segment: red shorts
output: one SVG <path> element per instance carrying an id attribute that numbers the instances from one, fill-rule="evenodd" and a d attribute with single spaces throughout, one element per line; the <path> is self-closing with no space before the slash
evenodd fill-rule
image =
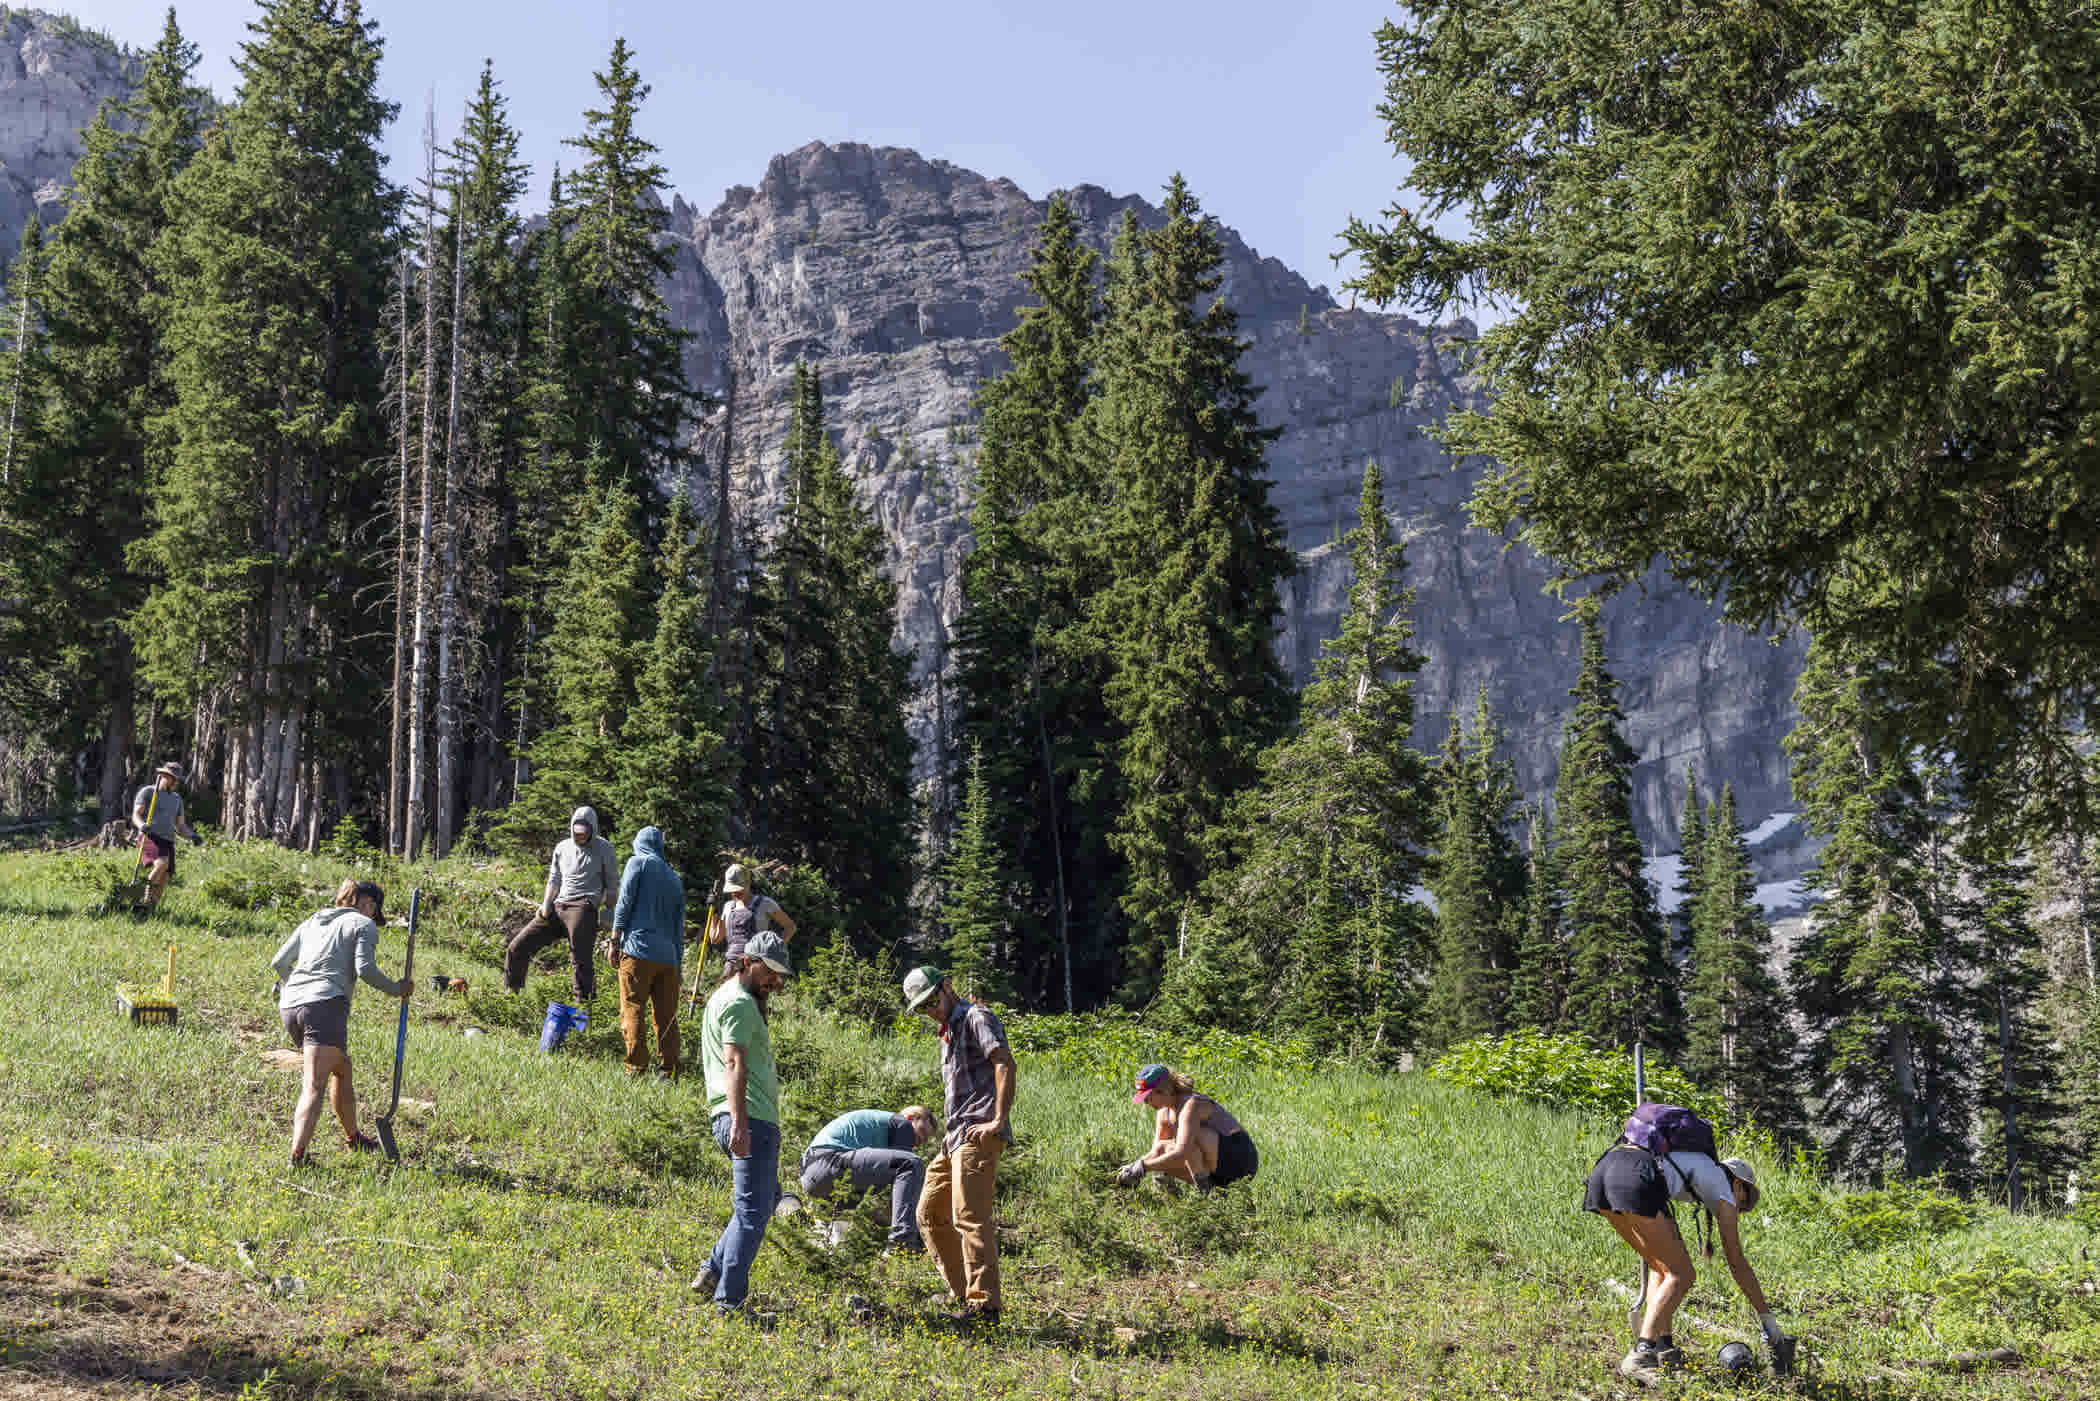
<path id="1" fill-rule="evenodd" d="M 174 874 L 176 843 L 174 837 L 159 837 L 149 832 L 142 835 L 141 843 L 143 864 L 152 865 L 164 860 L 168 863 L 170 877 Z"/>

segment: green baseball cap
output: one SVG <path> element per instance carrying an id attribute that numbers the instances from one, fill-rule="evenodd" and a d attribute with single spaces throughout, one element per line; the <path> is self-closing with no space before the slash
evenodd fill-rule
<path id="1" fill-rule="evenodd" d="M 934 965 L 922 965 L 912 970 L 904 979 L 903 990 L 907 1013 L 916 1011 L 937 994 L 947 975 Z"/>

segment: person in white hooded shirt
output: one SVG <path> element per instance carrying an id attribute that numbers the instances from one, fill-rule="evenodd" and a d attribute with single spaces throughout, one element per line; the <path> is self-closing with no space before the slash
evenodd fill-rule
<path id="1" fill-rule="evenodd" d="M 275 955 L 271 964 L 279 979 L 278 1004 L 285 1030 L 304 1053 L 304 1083 L 294 1116 L 290 1163 L 294 1169 L 303 1165 L 318 1124 L 323 1096 L 332 1083 L 332 1102 L 348 1148 L 366 1152 L 380 1145 L 357 1129 L 356 1099 L 347 1047 L 347 1023 L 351 993 L 359 980 L 385 995 L 407 1001 L 412 989 L 405 977 L 398 982 L 383 975 L 376 962 L 377 922 L 383 918 L 384 891 L 373 882 L 345 879 L 332 906 L 318 911 L 300 924 Z"/>
<path id="2" fill-rule="evenodd" d="M 504 954 L 505 986 L 514 992 L 523 990 L 532 957 L 549 944 L 566 937 L 570 946 L 573 988 L 579 1005 L 590 1001 L 595 993 L 595 940 L 602 914 L 608 912 L 619 887 L 619 862 L 611 843 L 600 834 L 597 813 L 586 805 L 573 812 L 569 838 L 557 844 L 552 853 L 543 900 L 534 917 L 510 939 Z"/>

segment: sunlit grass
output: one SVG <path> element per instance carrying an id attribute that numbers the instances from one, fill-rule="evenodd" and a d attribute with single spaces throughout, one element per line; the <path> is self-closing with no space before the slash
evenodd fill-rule
<path id="1" fill-rule="evenodd" d="M 82 860 L 0 856 L 0 1216 L 88 1274 L 125 1261 L 195 1279 L 179 1260 L 250 1290 L 226 1295 L 227 1325 L 276 1329 L 285 1395 L 329 1395 L 327 1377 L 364 1376 L 376 1392 L 562 1397 L 959 1394 L 1472 1397 L 1612 1394 L 1626 1307 L 1604 1281 L 1633 1279 L 1630 1256 L 1578 1205 L 1581 1180 L 1611 1131 L 1539 1108 L 1488 1103 L 1424 1077 L 1312 1066 L 1294 1054 L 1196 1057 L 1200 1082 L 1247 1123 L 1261 1146 L 1262 1174 L 1218 1197 L 1110 1187 L 1105 1168 L 1143 1145 L 1149 1122 L 1125 1092 L 1133 1052 L 1182 1063 L 1181 1048 L 1120 1029 L 1020 1064 L 1019 1141 L 1003 1173 L 1007 1322 L 996 1339 L 961 1337 L 936 1324 L 937 1275 L 925 1260 L 842 1261 L 791 1235 L 769 1241 L 753 1280 L 772 1332 L 717 1321 L 684 1287 L 725 1216 L 727 1171 L 709 1136 L 698 1076 L 667 1086 L 623 1077 L 609 970 L 583 1033 L 552 1057 L 536 1046 L 545 1004 L 571 998 L 559 957 L 517 998 L 499 991 L 496 925 L 537 872 L 453 865 L 417 876 L 432 897 L 419 942 L 397 1169 L 343 1152 L 325 1120 L 315 1168 L 292 1177 L 283 1168 L 296 1079 L 263 1056 L 281 1044 L 266 961 L 286 932 L 345 872 L 324 858 L 215 846 L 185 864 L 164 916 L 146 925 L 81 912 L 98 872 Z M 1812 1395 L 2079 1396 L 2100 1383 L 2100 1317 L 2078 1288 L 2091 1235 L 2075 1223 L 1984 1212 L 1972 1226 L 1862 1251 L 1833 1236 L 1835 1190 L 1779 1162 L 1757 1162 L 1767 1195 L 1747 1235 L 1752 1260 L 1816 1363 Z M 920 1026 L 872 1039 L 812 1015 L 788 998 L 777 1013 L 788 1173 L 812 1130 L 837 1110 L 938 1096 L 934 1039 Z M 387 1089 L 395 1026 L 390 1003 L 367 990 L 354 1000 L 350 1042 L 368 1122 Z M 1684 1330 L 1698 1357 L 1755 1327 L 1717 1260 L 1703 1269 L 1688 1311 L 1729 1331 Z M 155 983 L 176 941 L 179 1031 L 132 1028 L 112 1008 L 116 982 Z M 233 912 L 199 894 L 213 869 L 298 888 L 289 907 Z M 2025 1367 L 1964 1378 L 1897 1364 L 1983 1346 L 2019 1346 Z M 11 1338 L 3 1367 L 33 1364 L 38 1340 Z M 467 996 L 432 994 L 429 972 L 467 978 Z M 404 934 L 387 929 L 380 960 L 398 970 Z M 391 914 L 406 913 L 407 881 L 388 871 Z"/>

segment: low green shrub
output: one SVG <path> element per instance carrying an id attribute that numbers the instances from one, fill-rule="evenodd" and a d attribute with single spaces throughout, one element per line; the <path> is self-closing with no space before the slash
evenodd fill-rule
<path id="1" fill-rule="evenodd" d="M 1493 1098 L 1523 1100 L 1575 1113 L 1603 1122 L 1626 1117 L 1635 1101 L 1633 1060 L 1627 1051 L 1599 1051 L 1578 1037 L 1554 1036 L 1527 1030 L 1460 1043 L 1432 1064 L 1428 1073 L 1443 1081 Z M 1676 1068 L 1650 1060 L 1645 1069 L 1648 1100 L 1685 1106 L 1722 1128 L 1726 1115 L 1719 1097 L 1698 1088 Z"/>
<path id="2" fill-rule="evenodd" d="M 1884 1188 L 1847 1193 L 1834 1199 L 1822 1198 L 1833 1235 L 1854 1249 L 1877 1249 L 1908 1239 L 1942 1236 L 1963 1229 L 1976 1219 L 1977 1207 L 1942 1189 L 1936 1181 L 1908 1181 L 1897 1179 Z"/>
<path id="3" fill-rule="evenodd" d="M 1134 1014 L 1115 1009 L 1076 1015 L 1032 1014 L 997 1008 L 1016 1056 L 1066 1072 L 1119 1085 L 1141 1064 L 1160 1061 L 1199 1079 L 1230 1070 L 1309 1068 L 1323 1060 L 1310 1041 L 1299 1037 L 1277 1037 L 1212 1029 L 1195 1035 L 1172 1032 L 1145 1022 Z"/>

